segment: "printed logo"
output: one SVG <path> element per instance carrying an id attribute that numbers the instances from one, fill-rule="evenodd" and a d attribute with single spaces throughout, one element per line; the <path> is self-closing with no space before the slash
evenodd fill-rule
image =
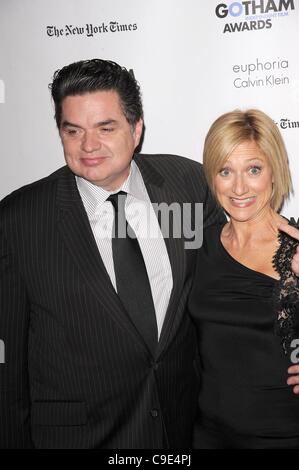
<path id="1" fill-rule="evenodd" d="M 287 118 L 281 118 L 279 122 L 280 123 L 276 123 L 280 128 L 284 130 L 291 129 L 299 129 L 299 121 L 294 121 Z"/>
<path id="2" fill-rule="evenodd" d="M 70 24 L 60 27 L 53 25 L 48 25 L 46 31 L 48 36 L 57 38 L 68 37 L 84 36 L 89 37 L 93 37 L 109 33 L 128 33 L 137 31 L 138 27 L 137 23 L 127 24 L 122 24 L 117 21 L 111 21 L 106 23 L 104 21 L 100 24 L 94 24 L 90 23 L 83 26 L 81 25 L 74 25 Z"/>
<path id="3" fill-rule="evenodd" d="M 295 10 L 294 0 L 250 0 L 239 2 L 236 1 L 229 4 L 223 3 L 218 4 L 215 10 L 216 18 L 228 20 L 229 19 L 234 21 L 232 22 L 227 22 L 224 27 L 223 33 L 232 33 L 248 31 L 254 31 L 268 29 L 272 28 L 273 24 L 273 19 L 277 19 L 288 16 L 290 11 Z M 238 20 L 242 18 L 242 22 Z"/>
<path id="4" fill-rule="evenodd" d="M 286 59 L 277 58 L 276 60 L 268 59 L 261 59 L 257 58 L 250 63 L 236 64 L 232 65 L 233 79 L 233 86 L 238 89 L 251 88 L 274 87 L 290 85 L 291 81 L 289 74 L 289 61 Z"/>

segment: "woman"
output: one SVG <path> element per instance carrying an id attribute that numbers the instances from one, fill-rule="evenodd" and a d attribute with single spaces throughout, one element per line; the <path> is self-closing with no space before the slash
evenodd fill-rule
<path id="1" fill-rule="evenodd" d="M 190 298 L 190 312 L 198 329 L 202 381 L 199 402 L 201 412 L 197 422 L 193 447 L 206 449 L 269 448 L 299 449 L 299 391 L 295 386 L 294 391 L 287 383 L 287 370 L 292 364 L 291 359 L 293 340 L 299 337 L 299 280 L 291 269 L 292 258 L 296 252 L 298 241 L 280 231 L 280 227 L 288 223 L 279 213 L 279 209 L 292 190 L 292 186 L 286 150 L 276 125 L 267 115 L 258 110 L 234 111 L 219 117 L 211 127 L 206 138 L 204 152 L 204 167 L 207 180 L 219 203 L 229 216 L 229 222 L 221 226 L 210 227 L 205 231 L 203 247 L 199 251 L 196 275 Z M 294 384 L 299 383 L 298 376 L 288 382 Z M 298 365 L 291 372 L 298 373 Z M 298 263 L 298 253 L 294 262 Z"/>

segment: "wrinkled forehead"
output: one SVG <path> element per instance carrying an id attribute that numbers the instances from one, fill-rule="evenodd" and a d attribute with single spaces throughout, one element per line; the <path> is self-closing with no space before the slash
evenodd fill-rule
<path id="1" fill-rule="evenodd" d="M 241 164 L 256 160 L 264 162 L 270 162 L 268 158 L 258 145 L 256 141 L 252 140 L 242 142 L 236 146 L 226 158 L 225 157 L 226 162 L 237 163 Z"/>

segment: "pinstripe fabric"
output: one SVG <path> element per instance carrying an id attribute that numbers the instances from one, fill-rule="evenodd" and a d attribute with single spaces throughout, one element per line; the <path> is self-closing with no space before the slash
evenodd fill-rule
<path id="1" fill-rule="evenodd" d="M 123 191 L 127 193 L 126 202 L 126 219 L 137 236 L 148 274 L 155 308 L 158 332 L 158 338 L 160 336 L 173 284 L 171 268 L 165 243 L 153 208 L 140 172 L 134 160 L 131 165 L 131 171 L 129 177 L 117 191 Z M 111 193 L 86 181 L 82 178 L 75 177 L 77 184 L 100 254 L 115 290 L 117 290 L 112 252 L 112 230 L 114 218 L 114 210 L 110 202 L 105 202 Z"/>
<path id="2" fill-rule="evenodd" d="M 0 337 L 6 344 L 6 364 L 0 364 L 0 448 L 105 448 L 110 449 L 137 448 L 187 448 L 190 444 L 192 425 L 195 416 L 198 381 L 194 364 L 197 352 L 195 333 L 185 308 L 192 281 L 194 252 L 183 249 L 183 239 L 165 239 L 172 270 L 174 283 L 155 358 L 150 354 L 143 340 L 123 309 L 102 261 L 73 176 L 65 166 L 49 177 L 16 191 L 0 203 Z M 170 156 L 138 156 L 135 160 L 142 174 L 149 196 L 153 202 L 205 202 L 205 224 L 210 224 L 221 219 L 207 190 L 200 165 L 180 157 Z"/>

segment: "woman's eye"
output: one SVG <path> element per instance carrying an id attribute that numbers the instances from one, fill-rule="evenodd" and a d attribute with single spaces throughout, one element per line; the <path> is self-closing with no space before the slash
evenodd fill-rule
<path id="1" fill-rule="evenodd" d="M 220 170 L 219 174 L 221 175 L 219 176 L 223 176 L 225 177 L 229 175 L 230 174 L 230 170 L 227 168 L 223 168 L 225 169 Z"/>
<path id="2" fill-rule="evenodd" d="M 258 175 L 261 171 L 261 167 L 253 166 L 255 167 L 251 167 L 249 170 L 249 173 L 253 175 Z"/>

